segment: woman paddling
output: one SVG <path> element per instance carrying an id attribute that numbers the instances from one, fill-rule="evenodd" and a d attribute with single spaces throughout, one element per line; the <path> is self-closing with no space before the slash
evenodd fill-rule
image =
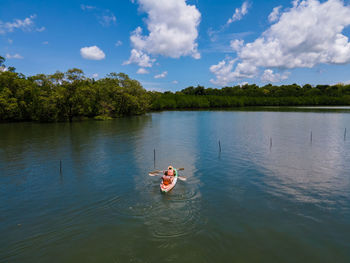
<path id="1" fill-rule="evenodd" d="M 168 185 L 171 184 L 174 178 L 175 174 L 174 175 L 174 170 L 172 166 L 170 166 L 169 165 L 168 170 L 164 171 L 164 175 L 162 177 L 163 183 L 164 185 Z"/>

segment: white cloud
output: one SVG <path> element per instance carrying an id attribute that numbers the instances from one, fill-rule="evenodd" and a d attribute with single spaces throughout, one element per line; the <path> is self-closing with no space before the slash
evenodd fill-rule
<path id="1" fill-rule="evenodd" d="M 50 43 L 47 41 L 42 42 L 43 45 L 48 45 Z"/>
<path id="2" fill-rule="evenodd" d="M 120 46 L 124 43 L 122 41 L 118 40 L 115 44 L 116 47 Z"/>
<path id="3" fill-rule="evenodd" d="M 81 4 L 81 6 L 80 6 L 83 11 L 89 11 L 93 13 L 97 19 L 100 24 L 105 27 L 107 27 L 111 25 L 116 23 L 116 18 L 114 14 L 108 9 L 102 9 L 98 8 L 95 6 L 93 6 Z"/>
<path id="4" fill-rule="evenodd" d="M 35 30 L 41 32 L 46 29 L 44 28 L 46 27 L 36 28 L 35 29 L 35 24 L 34 20 L 36 17 L 36 15 L 34 14 L 22 20 L 20 19 L 14 19 L 14 21 L 12 22 L 4 22 L 0 21 L 0 34 L 5 34 L 9 32 L 13 32 L 15 29 L 19 29 L 23 31 L 31 31 Z"/>
<path id="5" fill-rule="evenodd" d="M 141 51 L 134 49 L 132 49 L 131 54 L 129 60 L 124 62 L 123 65 L 127 65 L 132 63 L 136 63 L 137 64 L 141 67 L 152 67 L 153 63 L 154 63 L 155 59 L 151 59 L 147 54 L 145 54 Z"/>
<path id="6" fill-rule="evenodd" d="M 103 15 L 98 16 L 98 20 L 101 25 L 107 27 L 111 25 L 116 23 L 116 19 L 115 15 L 108 10 L 106 10 Z"/>
<path id="7" fill-rule="evenodd" d="M 350 7 L 345 5 L 341 0 L 330 0 L 321 3 L 317 0 L 305 0 L 300 2 L 294 0 L 293 7 L 282 13 L 278 21 L 269 28 L 258 38 L 254 42 L 246 44 L 239 49 L 237 53 L 237 65 L 233 67 L 236 61 L 229 61 L 216 65 L 210 70 L 216 75 L 217 79 L 211 81 L 225 85 L 238 79 L 239 78 L 251 78 L 256 77 L 261 69 L 271 69 L 276 68 L 281 69 L 304 68 L 310 68 L 318 64 L 344 64 L 350 62 L 350 44 L 347 36 L 342 34 L 343 29 L 350 25 Z M 228 72 L 224 75 L 224 69 Z M 228 70 L 227 65 L 230 65 L 230 69 Z"/>
<path id="8" fill-rule="evenodd" d="M 233 50 L 237 52 L 238 51 L 242 48 L 244 44 L 244 40 L 236 40 L 238 39 L 230 41 L 230 46 Z"/>
<path id="9" fill-rule="evenodd" d="M 81 9 L 85 11 L 86 10 L 92 10 L 97 8 L 94 6 L 92 6 L 81 4 Z"/>
<path id="10" fill-rule="evenodd" d="M 273 83 L 274 82 L 279 82 L 279 81 L 287 79 L 290 73 L 288 72 L 282 73 L 284 74 L 275 73 L 270 69 L 266 69 L 263 74 L 261 78 L 262 81 L 265 82 Z"/>
<path id="11" fill-rule="evenodd" d="M 197 49 L 198 45 L 196 41 L 198 36 L 198 27 L 200 22 L 201 14 L 194 5 L 188 5 L 185 0 L 138 0 L 140 10 L 148 14 L 148 18 L 145 20 L 149 34 L 144 36 L 141 27 L 136 28 L 136 30 L 132 32 L 130 39 L 135 50 L 144 52 L 150 55 L 161 55 L 166 57 L 177 58 L 184 56 L 191 56 L 196 59 L 200 59 L 200 55 Z"/>
<path id="12" fill-rule="evenodd" d="M 95 46 L 90 46 L 92 47 L 84 47 L 80 49 L 80 53 L 81 55 L 84 59 L 95 60 L 101 60 L 105 58 L 105 54 L 99 47 Z"/>
<path id="13" fill-rule="evenodd" d="M 161 78 L 165 78 L 167 76 L 168 72 L 166 71 L 165 71 L 160 74 L 154 76 L 154 78 L 158 79 Z"/>
<path id="14" fill-rule="evenodd" d="M 12 39 L 8 39 L 8 43 L 11 44 L 13 43 L 13 40 Z"/>
<path id="15" fill-rule="evenodd" d="M 37 33 L 38 32 L 42 32 L 45 31 L 46 28 L 43 26 L 39 28 L 36 28 Z"/>
<path id="16" fill-rule="evenodd" d="M 171 82 L 174 84 L 178 84 L 178 82 L 179 81 L 175 80 Z"/>
<path id="17" fill-rule="evenodd" d="M 97 77 L 98 79 L 99 74 L 97 73 L 93 73 L 92 76 L 92 78 L 96 79 Z"/>
<path id="18" fill-rule="evenodd" d="M 293 0 L 292 3 L 293 7 L 295 7 L 299 4 L 300 0 Z"/>
<path id="19" fill-rule="evenodd" d="M 210 70 L 214 75 L 215 73 L 216 79 L 212 79 L 210 80 L 213 84 L 218 85 L 224 86 L 240 78 L 251 78 L 256 74 L 257 70 L 257 69 L 254 65 L 250 65 L 241 63 L 238 63 L 236 67 L 240 69 L 240 72 L 236 71 L 233 71 L 233 68 L 236 62 L 236 59 L 231 59 L 227 60 L 224 60 L 220 62 L 216 65 L 211 65 Z"/>
<path id="20" fill-rule="evenodd" d="M 278 7 L 273 8 L 273 10 L 268 17 L 269 22 L 273 22 L 277 21 L 280 15 L 280 8 L 281 10 L 282 6 L 276 6 Z"/>
<path id="21" fill-rule="evenodd" d="M 17 53 L 12 55 L 7 53 L 5 57 L 8 59 L 23 59 L 23 55 L 22 57 L 21 55 Z"/>
<path id="22" fill-rule="evenodd" d="M 210 71 L 216 76 L 216 80 L 212 79 L 210 80 L 213 84 L 218 85 L 225 85 L 235 79 L 235 78 L 232 71 L 235 61 L 236 60 L 232 60 L 228 61 L 225 60 L 221 61 L 216 65 L 212 65 L 210 68 Z"/>
<path id="23" fill-rule="evenodd" d="M 249 7 L 250 7 L 248 2 L 246 1 L 242 4 L 241 8 L 236 8 L 234 13 L 231 18 L 229 18 L 226 24 L 228 25 L 229 24 L 233 23 L 233 22 L 241 20 L 248 12 Z"/>
<path id="24" fill-rule="evenodd" d="M 148 71 L 144 68 L 139 68 L 137 72 L 135 73 L 140 74 L 147 74 L 150 72 Z"/>

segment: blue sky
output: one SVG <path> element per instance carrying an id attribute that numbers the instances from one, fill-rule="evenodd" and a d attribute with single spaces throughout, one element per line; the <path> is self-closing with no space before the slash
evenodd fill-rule
<path id="1" fill-rule="evenodd" d="M 88 77 L 100 78 L 111 72 L 123 72 L 140 81 L 146 89 L 164 90 L 179 90 L 191 85 L 203 85 L 207 87 L 217 87 L 247 83 L 255 83 L 262 85 L 269 83 L 281 84 L 296 83 L 327 84 L 346 83 L 350 82 L 350 44 L 348 40 L 350 20 L 350 12 L 349 1 L 332 0 L 324 1 L 311 0 L 299 1 L 283 1 L 187 0 L 62 1 L 34 1 L 2 0 L 0 4 L 0 55 L 7 57 L 6 65 L 16 67 L 17 71 L 29 75 L 41 73 L 50 74 L 58 70 L 63 71 L 75 67 L 82 68 Z"/>

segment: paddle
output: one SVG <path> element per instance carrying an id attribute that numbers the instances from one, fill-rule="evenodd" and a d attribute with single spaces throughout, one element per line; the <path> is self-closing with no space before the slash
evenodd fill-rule
<path id="1" fill-rule="evenodd" d="M 162 173 L 164 172 L 160 170 L 156 170 L 148 173 L 151 174 L 155 174 Z M 183 168 L 179 168 L 175 170 L 181 171 L 185 169 Z M 152 176 L 157 176 L 155 175 L 149 175 Z"/>
<path id="2" fill-rule="evenodd" d="M 163 175 L 159 173 L 161 172 L 157 173 L 149 173 L 149 176 L 160 176 Z"/>
<path id="3" fill-rule="evenodd" d="M 150 171 L 149 176 L 158 176 L 163 175 L 163 171 L 159 170 L 156 170 L 151 172 Z M 178 176 L 178 180 L 179 179 L 183 181 L 187 181 L 187 178 L 180 176 Z M 184 170 L 184 168 L 177 168 L 176 170 L 180 171 Z"/>
<path id="4" fill-rule="evenodd" d="M 160 170 L 156 170 L 151 172 L 148 174 L 152 174 L 160 173 L 164 172 Z"/>

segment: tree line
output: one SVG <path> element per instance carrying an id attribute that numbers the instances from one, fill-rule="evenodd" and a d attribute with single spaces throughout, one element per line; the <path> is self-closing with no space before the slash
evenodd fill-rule
<path id="1" fill-rule="evenodd" d="M 130 78 L 124 73 L 111 73 L 99 80 L 86 77 L 81 69 L 74 68 L 69 70 L 48 75 L 44 74 L 39 74 L 32 76 L 26 76 L 21 73 L 17 73 L 15 67 L 6 67 L 4 58 L 0 56 L 0 121 L 4 122 L 13 121 L 31 121 L 50 122 L 79 120 L 84 118 L 107 119 L 123 116 L 143 114 L 153 110 L 210 108 L 254 106 L 285 106 L 308 105 L 350 105 L 350 85 L 339 84 L 335 85 L 320 85 L 313 87 L 308 84 L 301 86 L 296 84 L 279 86 L 267 85 L 260 87 L 254 84 L 241 86 L 225 87 L 220 89 L 206 88 L 202 86 L 190 87 L 174 93 L 169 91 L 165 92 L 146 91 L 138 81 Z"/>
<path id="2" fill-rule="evenodd" d="M 189 87 L 174 93 L 170 92 L 158 93 L 157 98 L 152 101 L 152 109 L 157 110 L 171 109 L 212 108 L 234 107 L 255 106 L 305 106 L 328 105 L 350 105 L 350 85 L 339 84 L 333 85 L 318 85 L 313 87 L 309 84 L 302 86 L 296 84 L 276 86 L 270 84 L 260 87 L 254 84 L 247 84 L 242 86 L 224 87 L 220 89 L 206 88 L 202 86 L 193 87 Z"/>

